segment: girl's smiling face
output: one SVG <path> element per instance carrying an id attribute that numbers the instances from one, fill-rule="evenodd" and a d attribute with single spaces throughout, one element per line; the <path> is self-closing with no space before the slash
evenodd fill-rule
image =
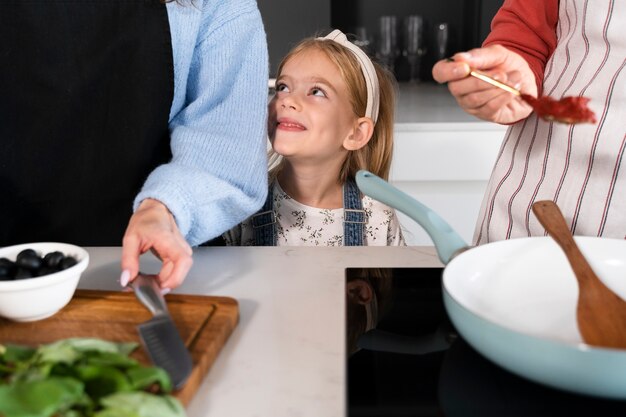
<path id="1" fill-rule="evenodd" d="M 320 50 L 313 49 L 296 54 L 286 62 L 276 83 L 276 93 L 269 105 L 268 132 L 274 151 L 293 162 L 299 161 L 327 167 L 334 162 L 341 165 L 347 152 L 343 145 L 344 140 L 350 136 L 354 130 L 357 117 L 352 110 L 347 87 L 337 66 Z"/>

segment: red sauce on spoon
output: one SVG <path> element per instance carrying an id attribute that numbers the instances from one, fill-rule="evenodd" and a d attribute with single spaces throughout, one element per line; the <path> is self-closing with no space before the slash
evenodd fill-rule
<path id="1" fill-rule="evenodd" d="M 596 123 L 595 113 L 586 106 L 590 99 L 585 97 L 580 97 L 568 96 L 558 100 L 553 99 L 547 96 L 536 98 L 526 94 L 521 94 L 520 97 L 530 105 L 540 118 L 566 124 L 589 123 Z"/>
<path id="2" fill-rule="evenodd" d="M 532 107 L 539 117 L 551 121 L 568 124 L 587 123 L 596 123 L 595 114 L 586 106 L 590 99 L 585 97 L 579 97 L 569 96 L 556 100 L 546 96 L 536 98 L 530 95 L 521 93 L 519 90 L 507 84 L 501 82 L 481 71 L 470 69 L 469 75 L 479 79 L 503 90 L 519 96 Z M 449 61 L 454 61 L 450 58 Z"/>

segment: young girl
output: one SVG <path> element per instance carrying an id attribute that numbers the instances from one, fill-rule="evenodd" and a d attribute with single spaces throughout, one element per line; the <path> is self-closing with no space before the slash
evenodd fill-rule
<path id="1" fill-rule="evenodd" d="M 348 41 L 342 32 L 336 30 L 325 37 L 304 40 L 285 57 L 279 67 L 275 95 L 269 104 L 268 135 L 273 148 L 270 156 L 269 191 L 265 205 L 258 213 L 225 234 L 224 239 L 228 245 L 285 246 L 301 245 L 314 246 L 405 245 L 397 217 L 393 209 L 360 193 L 354 181 L 357 170 L 366 169 L 387 180 L 391 163 L 395 83 L 387 71 L 369 59 L 363 51 Z"/>

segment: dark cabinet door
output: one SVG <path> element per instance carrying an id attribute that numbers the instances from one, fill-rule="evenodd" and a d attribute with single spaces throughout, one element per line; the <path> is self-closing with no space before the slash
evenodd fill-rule
<path id="1" fill-rule="evenodd" d="M 270 76 L 274 77 L 278 65 L 286 53 L 301 39 L 315 35 L 322 31 L 330 29 L 330 0 L 256 0 L 262 15 L 267 36 L 270 61 Z"/>
<path id="2" fill-rule="evenodd" d="M 482 43 L 490 31 L 490 27 L 491 21 L 498 10 L 501 6 L 504 0 L 481 0 L 480 7 L 480 23 L 478 37 L 478 43 Z"/>

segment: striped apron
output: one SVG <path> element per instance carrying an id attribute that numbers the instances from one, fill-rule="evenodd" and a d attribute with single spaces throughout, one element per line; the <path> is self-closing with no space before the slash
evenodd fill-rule
<path id="1" fill-rule="evenodd" d="M 542 236 L 547 234 L 532 213 L 531 206 L 536 200 L 553 200 L 560 207 L 573 233 L 578 235 L 626 238 L 626 165 L 622 165 L 626 141 L 626 0 L 561 0 L 559 5 L 558 44 L 546 67 L 544 81 L 544 94 L 556 98 L 581 95 L 591 98 L 589 105 L 599 121 L 595 124 L 568 125 L 540 120 L 534 114 L 512 126 L 506 134 L 486 191 L 479 215 L 474 238 L 475 244 L 527 236 Z"/>

